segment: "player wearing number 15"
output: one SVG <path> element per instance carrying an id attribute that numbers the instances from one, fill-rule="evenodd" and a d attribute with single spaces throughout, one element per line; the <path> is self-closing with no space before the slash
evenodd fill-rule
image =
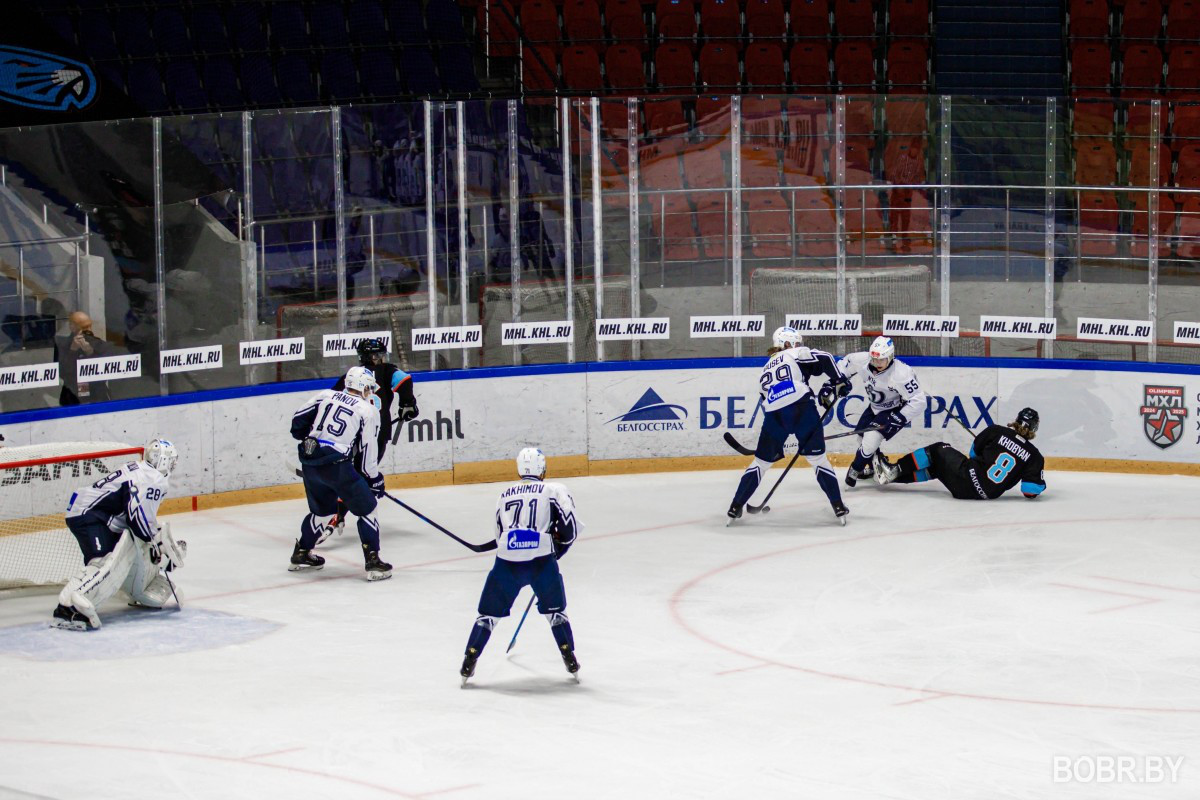
<path id="1" fill-rule="evenodd" d="M 380 541 L 379 526 L 374 514 L 379 496 L 384 492 L 384 479 L 378 465 L 379 414 L 371 400 L 376 384 L 373 374 L 366 368 L 357 366 L 349 369 L 345 377 L 345 391 L 321 390 L 297 411 L 292 419 L 291 435 L 299 441 L 299 457 L 309 509 L 301 525 L 301 534 L 292 553 L 290 571 L 323 568 L 324 559 L 311 553 L 321 533 L 336 515 L 339 496 L 356 517 L 368 579 L 374 581 L 391 577 L 391 565 L 379 560 Z"/>
<path id="2" fill-rule="evenodd" d="M 1038 498 L 1046 488 L 1043 456 L 1032 443 L 1039 426 L 1039 415 L 1033 408 L 1024 408 L 1009 426 L 991 425 L 978 434 L 967 457 L 946 443 L 939 442 L 908 454 L 891 466 L 877 460 L 875 480 L 881 485 L 893 482 L 912 483 L 936 479 L 943 483 L 956 499 L 996 499 L 1019 483 L 1024 497 L 1031 499 Z"/>

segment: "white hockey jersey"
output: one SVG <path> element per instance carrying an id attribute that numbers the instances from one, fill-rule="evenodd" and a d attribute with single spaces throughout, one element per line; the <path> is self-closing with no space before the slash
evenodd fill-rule
<path id="1" fill-rule="evenodd" d="M 868 352 L 859 352 L 847 355 L 838 362 L 839 369 L 850 378 L 861 377 L 871 406 L 875 412 L 899 410 L 906 420 L 913 422 L 925 409 L 928 402 L 912 368 L 898 359 L 893 359 L 890 365 L 881 372 L 876 372 L 870 365 L 870 356 Z"/>
<path id="2" fill-rule="evenodd" d="M 169 489 L 169 478 L 145 462 L 130 462 L 93 484 L 73 491 L 65 511 L 68 518 L 91 514 L 102 518 L 114 532 L 128 526 L 142 540 L 151 541 L 157 533 L 157 512 Z"/>
<path id="3" fill-rule="evenodd" d="M 578 532 L 573 500 L 563 484 L 526 479 L 504 490 L 497 501 L 496 518 L 497 540 L 497 557 L 509 561 L 526 561 L 555 553 L 555 542 L 561 552 L 573 543 Z"/>
<path id="4" fill-rule="evenodd" d="M 378 457 L 379 413 L 370 399 L 327 388 L 319 392 L 307 401 L 293 416 L 292 435 L 301 440 L 308 436 L 314 437 L 321 446 L 353 458 L 360 472 L 369 478 L 379 475 Z"/>
<path id="5" fill-rule="evenodd" d="M 828 352 L 801 346 L 782 350 L 771 357 L 764 366 L 760 375 L 760 391 L 764 412 L 776 411 L 813 394 L 808 382 L 810 378 L 825 374 L 831 381 L 842 376 L 833 358 Z"/>

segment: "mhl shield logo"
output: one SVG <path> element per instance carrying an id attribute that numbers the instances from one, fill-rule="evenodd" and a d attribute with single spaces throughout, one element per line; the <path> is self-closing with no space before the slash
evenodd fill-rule
<path id="1" fill-rule="evenodd" d="M 59 55 L 10 46 L 0 46 L 0 99 L 18 105 L 42 110 L 65 111 L 74 108 L 83 109 L 95 99 L 97 83 L 94 73 L 88 65 Z"/>
<path id="2" fill-rule="evenodd" d="M 1141 410 L 1144 432 L 1150 442 L 1160 448 L 1165 449 L 1177 443 L 1182 437 L 1188 411 L 1184 403 L 1184 387 L 1145 385 L 1144 390 L 1144 400 Z"/>

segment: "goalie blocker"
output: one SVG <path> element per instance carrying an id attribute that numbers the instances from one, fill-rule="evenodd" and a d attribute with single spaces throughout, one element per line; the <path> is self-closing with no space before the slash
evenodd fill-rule
<path id="1" fill-rule="evenodd" d="M 169 488 L 169 476 L 179 459 L 176 449 L 168 440 L 157 438 L 146 444 L 143 461 L 127 463 L 101 480 L 73 492 L 68 502 L 66 523 L 79 544 L 84 562 L 83 568 L 63 587 L 51 626 L 71 630 L 99 629 L 102 625 L 96 608 L 119 591 L 125 591 L 137 605 L 160 609 L 175 592 L 164 572 L 182 566 L 187 544 L 175 541 L 168 525 L 157 523 L 157 511 Z"/>

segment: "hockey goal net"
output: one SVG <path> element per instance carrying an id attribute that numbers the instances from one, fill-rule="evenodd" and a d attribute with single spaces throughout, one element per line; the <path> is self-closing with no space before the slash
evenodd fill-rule
<path id="1" fill-rule="evenodd" d="M 98 481 L 124 463 L 142 458 L 143 448 L 115 442 L 63 442 L 0 449 L 0 589 L 63 584 L 83 565 L 79 546 L 65 524 L 64 513 L 68 500 L 75 489 Z"/>

